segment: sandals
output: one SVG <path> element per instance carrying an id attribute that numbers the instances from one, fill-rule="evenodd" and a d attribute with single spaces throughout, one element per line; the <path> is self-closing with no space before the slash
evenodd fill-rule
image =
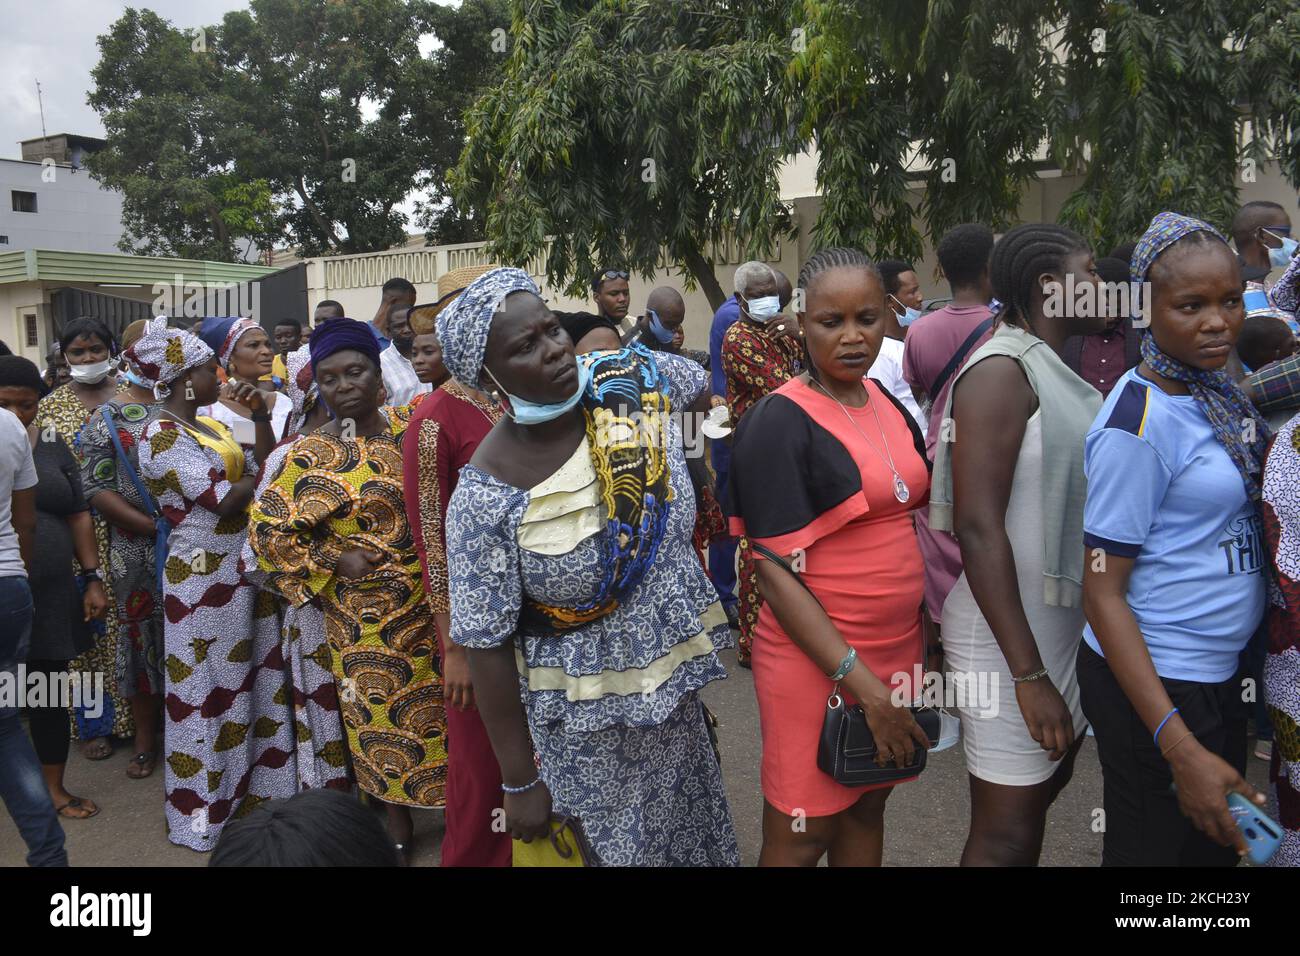
<path id="1" fill-rule="evenodd" d="M 157 760 L 157 753 L 153 751 L 140 751 L 133 756 L 126 769 L 126 775 L 132 779 L 143 779 L 149 777 L 154 771 Z"/>
<path id="2" fill-rule="evenodd" d="M 112 755 L 113 749 L 111 743 L 107 737 L 100 737 L 89 741 L 83 741 L 80 747 L 81 754 L 88 760 L 97 761 L 106 759 Z"/>
<path id="3" fill-rule="evenodd" d="M 86 811 L 86 802 L 79 797 L 72 797 L 64 805 L 55 808 L 59 816 L 68 819 L 88 819 L 100 814 L 100 807 L 92 805 L 94 809 L 87 812 L 74 812 L 70 813 L 64 812 L 70 809 L 74 811 Z"/>

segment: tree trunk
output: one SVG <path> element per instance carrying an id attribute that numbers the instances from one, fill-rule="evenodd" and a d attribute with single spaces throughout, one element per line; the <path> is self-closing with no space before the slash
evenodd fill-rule
<path id="1" fill-rule="evenodd" d="M 712 263 L 706 259 L 694 244 L 684 251 L 684 262 L 692 276 L 706 295 L 714 312 L 718 310 L 728 297 L 723 291 L 716 277 Z"/>
<path id="2" fill-rule="evenodd" d="M 341 245 L 332 225 L 325 218 L 318 207 L 307 193 L 303 176 L 299 174 L 296 180 L 296 189 L 309 213 L 321 232 L 322 236 L 332 249 L 338 250 Z"/>

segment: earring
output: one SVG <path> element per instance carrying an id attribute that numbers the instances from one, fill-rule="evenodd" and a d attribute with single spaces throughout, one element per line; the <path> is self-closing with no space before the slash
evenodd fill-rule
<path id="1" fill-rule="evenodd" d="M 192 384 L 192 379 L 186 379 L 185 394 L 186 399 L 191 401 L 195 399 L 195 395 Z"/>

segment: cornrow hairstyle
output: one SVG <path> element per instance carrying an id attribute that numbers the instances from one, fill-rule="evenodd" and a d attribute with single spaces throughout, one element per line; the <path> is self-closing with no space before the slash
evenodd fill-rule
<path id="1" fill-rule="evenodd" d="M 797 280 L 797 288 L 806 292 L 814 280 L 823 273 L 836 268 L 850 267 L 864 270 L 883 281 L 879 267 L 864 253 L 858 250 L 844 247 L 831 247 L 815 253 L 805 261 L 799 272 Z M 805 338 L 801 340 L 805 368 L 813 379 L 818 380 L 817 371 L 812 361 Z M 806 294 L 803 302 L 806 310 Z"/>
<path id="2" fill-rule="evenodd" d="M 848 267 L 856 267 L 864 269 L 883 281 L 881 270 L 872 260 L 859 250 L 842 247 L 831 247 L 817 252 L 806 260 L 799 272 L 796 287 L 806 291 L 814 278 L 820 274 L 833 268 Z"/>
<path id="3" fill-rule="evenodd" d="M 1090 248 L 1082 236 L 1072 230 L 1056 224 L 1026 224 L 1010 230 L 994 245 L 990 261 L 990 276 L 994 294 L 1001 304 L 1000 317 L 1003 321 L 1027 322 L 1029 307 L 1038 276 L 1046 272 L 1062 272 L 1065 257 L 1071 253 Z"/>

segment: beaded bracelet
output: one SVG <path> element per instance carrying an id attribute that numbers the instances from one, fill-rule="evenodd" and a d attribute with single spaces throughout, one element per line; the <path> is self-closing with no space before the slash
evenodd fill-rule
<path id="1" fill-rule="evenodd" d="M 505 793 L 515 795 L 529 791 L 541 782 L 542 778 L 539 774 L 533 781 L 526 785 L 519 787 L 512 787 L 508 786 L 503 783 L 501 788 Z"/>

